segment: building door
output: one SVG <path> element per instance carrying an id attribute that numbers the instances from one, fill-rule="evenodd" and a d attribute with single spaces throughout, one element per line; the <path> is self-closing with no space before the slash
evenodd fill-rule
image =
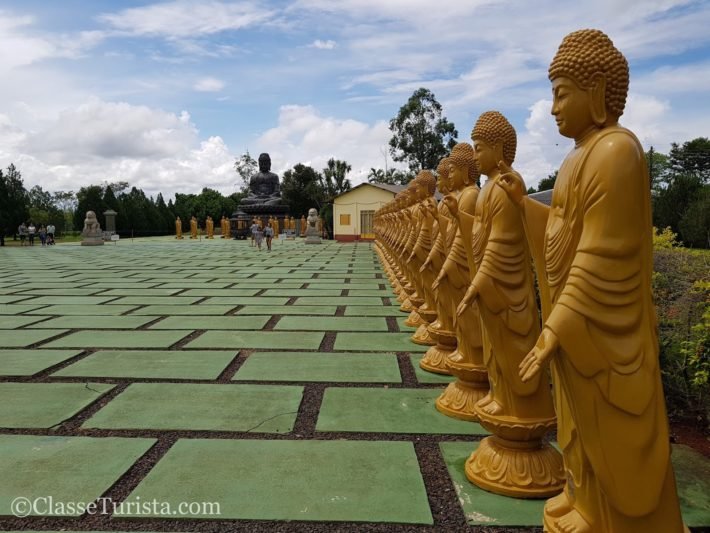
<path id="1" fill-rule="evenodd" d="M 360 238 L 365 239 L 373 239 L 375 238 L 373 226 L 373 219 L 375 211 L 373 210 L 369 210 L 365 211 L 360 211 Z"/>

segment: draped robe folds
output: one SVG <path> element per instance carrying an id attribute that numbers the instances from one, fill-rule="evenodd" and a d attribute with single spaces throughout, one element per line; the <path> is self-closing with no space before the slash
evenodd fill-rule
<path id="1" fill-rule="evenodd" d="M 472 237 L 472 252 L 477 272 L 471 283 L 478 291 L 478 304 L 485 333 L 484 361 L 488 369 L 493 398 L 501 407 L 503 416 L 531 419 L 548 419 L 554 417 L 554 413 L 551 396 L 544 372 L 524 384 L 520 378 L 518 368 L 522 360 L 533 347 L 540 332 L 539 315 L 535 301 L 531 258 L 527 246 L 524 228 L 517 208 L 509 199 L 504 190 L 495 183 L 496 177 L 485 183 L 478 197 L 474 217 Z"/>
<path id="2" fill-rule="evenodd" d="M 650 289 L 652 262 L 650 199 L 644 153 L 636 137 L 626 129 L 616 126 L 603 129 L 583 141 L 566 159 L 559 172 L 550 209 L 527 197 L 523 200 L 523 217 L 539 275 L 540 289 L 545 326 L 554 332 L 561 346 L 552 360 L 558 423 L 558 439 L 564 454 L 566 468 L 577 488 L 588 483 L 582 478 L 596 479 L 591 485 L 600 488 L 599 500 L 610 508 L 605 514 L 605 531 L 673 531 L 667 523 L 649 514 L 664 504 L 662 515 L 676 520 L 677 532 L 682 530 L 670 460 L 668 428 L 659 370 L 655 312 Z M 670 505 L 658 501 L 676 498 Z M 633 517 L 645 517 L 643 522 L 634 522 Z M 592 475 L 584 470 L 591 467 Z"/>

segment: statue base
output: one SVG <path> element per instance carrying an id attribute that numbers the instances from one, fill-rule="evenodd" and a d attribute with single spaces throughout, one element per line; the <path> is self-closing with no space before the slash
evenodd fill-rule
<path id="1" fill-rule="evenodd" d="M 411 341 L 417 344 L 421 345 L 434 346 L 436 343 L 429 333 L 429 324 L 425 322 L 420 325 L 415 333 L 411 336 Z"/>
<path id="2" fill-rule="evenodd" d="M 402 303 L 399 309 L 401 312 L 406 313 L 411 313 L 412 310 L 413 312 L 413 307 L 408 297 L 406 297 Z M 404 292 L 403 290 L 403 294 L 407 294 Z"/>
<path id="3" fill-rule="evenodd" d="M 432 338 L 437 343 L 430 347 L 420 362 L 420 368 L 429 372 L 445 375 L 451 375 L 450 369 L 446 365 L 447 358 L 456 350 L 457 344 L 457 340 L 455 335 L 452 331 L 448 331 L 441 329 L 441 324 L 437 321 L 428 327 L 428 331 Z"/>
<path id="4" fill-rule="evenodd" d="M 417 328 L 425 323 L 419 313 L 410 298 L 410 302 L 412 303 L 413 308 L 409 316 L 404 323 L 407 327 Z"/>
<path id="5" fill-rule="evenodd" d="M 319 235 L 310 235 L 305 238 L 305 244 L 322 244 L 322 241 Z"/>
<path id="6" fill-rule="evenodd" d="M 542 441 L 544 435 L 556 427 L 556 418 L 534 420 L 509 417 L 488 415 L 477 406 L 475 410 L 483 427 L 495 434 L 482 440 L 465 464 L 466 477 L 474 484 L 490 492 L 516 498 L 548 498 L 560 493 L 564 489 L 565 481 L 562 456 L 553 446 Z"/>
<path id="7" fill-rule="evenodd" d="M 81 242 L 81 246 L 95 246 L 104 245 L 104 241 L 102 237 L 100 236 L 94 236 L 92 237 L 83 237 Z"/>
<path id="8" fill-rule="evenodd" d="M 489 387 L 487 371 L 485 366 L 481 365 L 463 363 L 454 361 L 457 357 L 462 358 L 461 352 L 455 351 L 446 360 L 446 365 L 452 375 L 458 378 L 455 382 L 450 383 L 435 403 L 437 410 L 447 416 L 463 420 L 477 422 L 479 418 L 474 406 L 489 393 Z"/>

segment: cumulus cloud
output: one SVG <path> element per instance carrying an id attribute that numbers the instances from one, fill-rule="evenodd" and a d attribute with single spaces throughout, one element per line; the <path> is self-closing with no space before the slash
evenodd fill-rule
<path id="1" fill-rule="evenodd" d="M 221 80 L 211 77 L 207 77 L 201 79 L 196 82 L 193 88 L 199 92 L 219 92 L 225 87 L 225 83 Z"/>
<path id="2" fill-rule="evenodd" d="M 259 149 L 270 153 L 276 171 L 281 174 L 298 163 L 310 165 L 319 171 L 326 166 L 327 160 L 332 157 L 347 161 L 352 167 L 352 172 L 349 177 L 354 184 L 365 181 L 370 167 L 384 167 L 383 150 L 386 150 L 391 133 L 385 120 L 369 124 L 354 120 L 322 116 L 314 106 L 286 105 L 281 107 L 277 126 L 266 131 L 257 139 L 256 145 Z"/>
<path id="3" fill-rule="evenodd" d="M 318 49 L 328 50 L 333 50 L 336 46 L 336 42 L 332 40 L 325 40 L 317 39 L 307 46 Z"/>

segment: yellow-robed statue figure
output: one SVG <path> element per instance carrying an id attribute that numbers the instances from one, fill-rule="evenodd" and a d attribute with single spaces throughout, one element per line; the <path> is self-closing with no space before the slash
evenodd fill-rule
<path id="1" fill-rule="evenodd" d="M 501 162 L 502 178 L 498 183 L 520 208 L 539 279 L 544 326 L 537 343 L 520 365 L 520 375 L 525 381 L 534 377 L 548 360 L 551 364 L 558 420 L 558 440 L 563 452 L 567 483 L 563 493 L 547 502 L 543 515 L 547 532 L 679 533 L 684 531 L 670 456 L 669 431 L 660 374 L 656 318 L 651 291 L 652 257 L 652 230 L 648 176 L 643 149 L 634 134 L 618 124 L 627 96 L 629 77 L 627 61 L 603 32 L 583 29 L 565 36 L 548 70 L 553 92 L 552 111 L 560 133 L 576 142 L 559 169 L 550 208 L 526 197 L 520 177 Z"/>

